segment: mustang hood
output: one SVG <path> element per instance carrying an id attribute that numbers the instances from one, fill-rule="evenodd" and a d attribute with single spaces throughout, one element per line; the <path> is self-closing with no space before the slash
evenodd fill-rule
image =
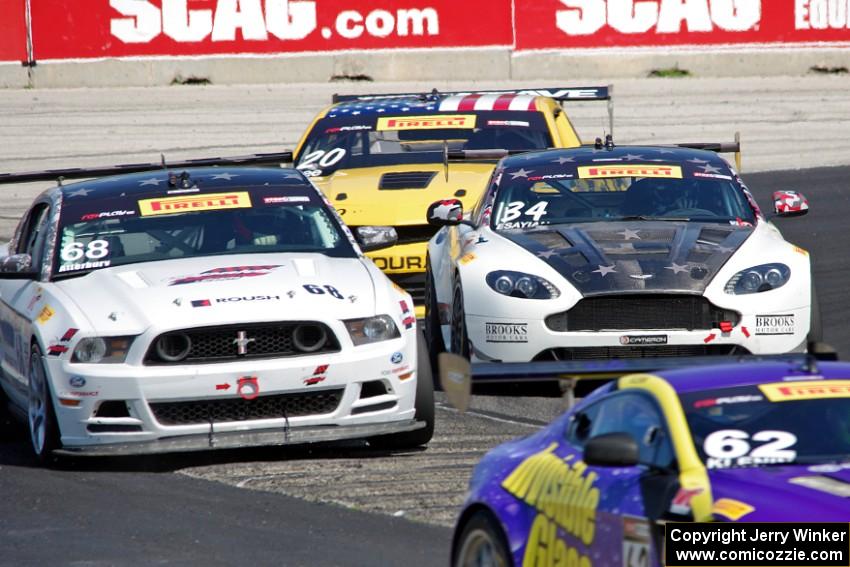
<path id="1" fill-rule="evenodd" d="M 731 499 L 747 505 L 751 510 L 737 518 L 738 513 L 750 509 L 746 507 L 734 506 L 725 509 L 733 511 L 731 518 L 720 512 L 717 517 L 729 520 L 739 519 L 743 521 L 850 522 L 850 464 L 843 465 L 794 466 L 733 469 L 708 471 L 715 503 L 720 499 Z"/>
<path id="2" fill-rule="evenodd" d="M 436 200 L 453 197 L 462 188 L 466 193 L 459 197 L 466 208 L 472 207 L 484 189 L 495 164 L 489 163 L 472 163 L 450 164 L 448 182 L 446 178 L 444 165 L 440 164 L 417 164 L 341 170 L 323 179 L 315 179 L 314 183 L 322 190 L 347 223 L 352 226 L 373 225 L 398 226 L 427 224 L 426 213 L 429 206 Z"/>
<path id="3" fill-rule="evenodd" d="M 719 270 L 752 233 L 753 228 L 714 223 L 650 221 L 633 222 L 599 222 L 554 226 L 523 233 L 500 232 L 504 236 L 543 260 L 562 275 L 585 296 L 613 293 L 703 292 Z"/>
<path id="4" fill-rule="evenodd" d="M 172 260 L 135 264 L 98 270 L 88 275 L 57 282 L 59 287 L 65 289 L 98 331 L 115 332 L 119 329 L 138 332 L 153 324 L 166 328 L 180 328 L 252 321 L 342 319 L 373 315 L 375 307 L 375 289 L 370 274 L 359 259 L 331 259 L 319 254 L 253 254 Z"/>

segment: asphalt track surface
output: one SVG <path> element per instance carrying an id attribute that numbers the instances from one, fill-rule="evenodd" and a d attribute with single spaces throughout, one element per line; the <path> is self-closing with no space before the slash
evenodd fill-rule
<path id="1" fill-rule="evenodd" d="M 452 525 L 460 506 L 472 467 L 486 450 L 509 438 L 530 433 L 562 410 L 559 399 L 475 397 L 470 413 L 462 417 L 439 401 L 436 436 L 426 451 L 394 454 L 374 453 L 356 443 L 284 452 L 274 449 L 227 451 L 174 456 L 71 461 L 54 470 L 36 468 L 28 453 L 23 427 L 0 419 L 0 565 L 144 565 L 429 566 L 447 565 Z M 846 358 L 850 358 L 850 306 L 845 292 L 850 271 L 846 218 L 850 218 L 850 166 L 796 171 L 751 174 L 745 177 L 762 206 L 769 205 L 771 191 L 782 188 L 805 191 L 813 209 L 807 217 L 777 221 L 787 239 L 811 251 L 827 340 Z"/>

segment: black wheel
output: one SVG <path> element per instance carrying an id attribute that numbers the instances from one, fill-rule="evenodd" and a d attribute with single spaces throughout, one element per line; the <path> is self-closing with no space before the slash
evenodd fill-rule
<path id="1" fill-rule="evenodd" d="M 438 354 L 445 351 L 445 346 L 441 330 L 440 317 L 434 281 L 430 266 L 430 259 L 426 259 L 426 264 L 424 301 L 425 305 L 424 334 L 430 357 L 432 371 L 437 368 L 437 358 Z"/>
<path id="2" fill-rule="evenodd" d="M 452 567 L 512 567 L 513 563 L 503 531 L 494 518 L 491 513 L 481 510 L 474 513 L 464 525 L 453 552 Z"/>
<path id="3" fill-rule="evenodd" d="M 38 345 L 33 345 L 31 349 L 28 384 L 28 417 L 27 421 L 33 453 L 40 464 L 47 464 L 53 460 L 53 451 L 61 447 L 60 436 L 45 368 L 41 351 Z"/>
<path id="4" fill-rule="evenodd" d="M 460 281 L 456 281 L 454 286 L 452 307 L 451 328 L 451 352 L 462 356 L 466 358 L 470 358 L 470 352 L 469 343 L 465 319 L 465 312 L 464 308 L 462 287 Z"/>
<path id="5" fill-rule="evenodd" d="M 417 379 L 415 406 L 415 420 L 425 422 L 425 427 L 412 431 L 370 438 L 369 442 L 370 446 L 380 449 L 408 449 L 425 445 L 431 440 L 434 431 L 435 413 L 433 379 L 428 351 L 422 333 L 417 332 Z"/>
<path id="6" fill-rule="evenodd" d="M 810 345 L 816 342 L 823 342 L 823 330 L 821 316 L 821 311 L 819 306 L 819 302 L 816 290 L 812 283 L 811 292 L 811 302 L 810 329 L 807 338 L 807 343 Z"/>

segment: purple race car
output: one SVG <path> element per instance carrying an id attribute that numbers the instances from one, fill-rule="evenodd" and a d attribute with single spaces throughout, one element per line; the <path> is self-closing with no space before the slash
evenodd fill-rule
<path id="1" fill-rule="evenodd" d="M 531 436 L 501 445 L 486 455 L 472 475 L 468 500 L 457 524 L 452 551 L 453 566 L 556 566 L 583 567 L 660 565 L 664 521 L 850 521 L 850 363 L 818 363 L 804 356 L 780 360 L 708 366 L 649 374 L 630 374 L 599 388 L 543 430 Z"/>

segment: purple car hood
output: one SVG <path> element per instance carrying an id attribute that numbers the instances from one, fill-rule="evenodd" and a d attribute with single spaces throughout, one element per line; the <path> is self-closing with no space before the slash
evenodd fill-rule
<path id="1" fill-rule="evenodd" d="M 710 470 L 709 475 L 714 501 L 725 498 L 740 501 L 755 509 L 740 517 L 741 521 L 755 522 L 778 521 L 850 522 L 850 463 L 832 465 L 798 466 L 773 466 L 769 467 Z M 720 513 L 718 519 L 729 520 Z"/>

